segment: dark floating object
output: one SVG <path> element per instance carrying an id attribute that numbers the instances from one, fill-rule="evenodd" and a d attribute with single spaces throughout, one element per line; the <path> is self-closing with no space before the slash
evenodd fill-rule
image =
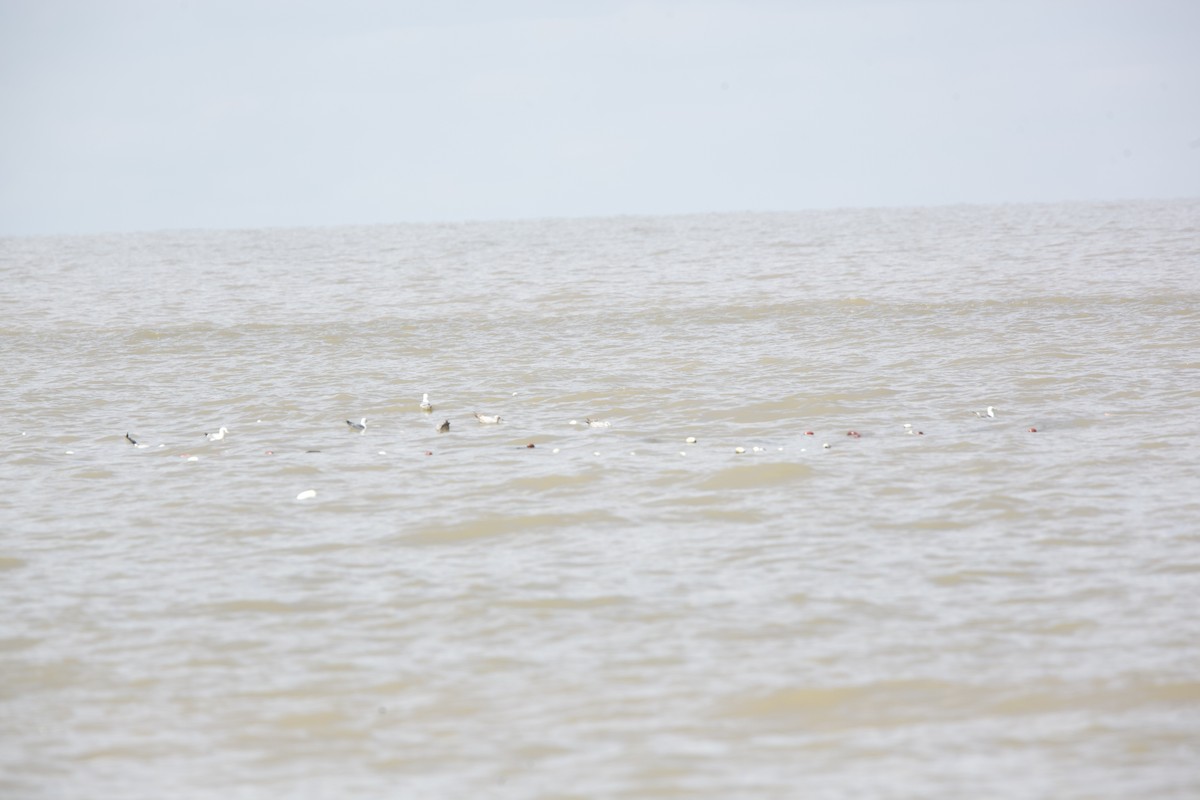
<path id="1" fill-rule="evenodd" d="M 444 433 L 449 432 L 450 428 L 450 420 L 445 420 L 438 426 L 437 431 L 439 433 Z"/>
<path id="2" fill-rule="evenodd" d="M 131 437 L 131 435 L 127 432 L 125 435 L 125 439 L 132 445 L 136 445 L 139 443 L 135 439 Z"/>

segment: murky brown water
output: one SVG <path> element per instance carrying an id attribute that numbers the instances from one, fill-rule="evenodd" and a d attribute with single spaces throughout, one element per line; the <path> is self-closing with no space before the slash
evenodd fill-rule
<path id="1" fill-rule="evenodd" d="M 0 240 L 0 400 L 5 411 L 0 487 L 0 796 L 17 798 L 364 797 L 1194 797 L 1200 794 L 1200 415 L 1200 201 L 743 215 Z M 502 415 L 500 425 L 479 425 L 473 411 Z M 363 435 L 343 422 L 368 417 Z"/>

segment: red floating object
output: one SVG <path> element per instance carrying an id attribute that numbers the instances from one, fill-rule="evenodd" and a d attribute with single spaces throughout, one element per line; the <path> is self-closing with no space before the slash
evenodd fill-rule
<path id="1" fill-rule="evenodd" d="M 526 448 L 530 449 L 535 448 L 535 444 L 534 443 L 530 443 L 526 445 Z"/>
<path id="2" fill-rule="evenodd" d="M 860 438 L 861 434 L 856 431 L 852 430 L 847 432 L 847 436 L 854 438 Z"/>
<path id="3" fill-rule="evenodd" d="M 811 436 L 815 435 L 813 431 L 809 430 L 807 431 L 805 431 L 805 435 Z"/>
<path id="4" fill-rule="evenodd" d="M 424 455 L 425 454 L 427 456 L 432 456 L 434 452 L 430 451 L 425 451 Z"/>
<path id="5" fill-rule="evenodd" d="M 1037 432 L 1037 428 L 1035 427 L 1030 427 L 1028 430 L 1028 432 Z"/>

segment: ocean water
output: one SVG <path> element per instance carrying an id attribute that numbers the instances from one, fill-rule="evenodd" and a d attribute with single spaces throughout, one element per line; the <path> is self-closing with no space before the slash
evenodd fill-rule
<path id="1" fill-rule="evenodd" d="M 872 210 L 0 239 L 0 796 L 7 798 L 840 798 L 1200 796 L 1200 200 L 1158 202 Z M 498 425 L 478 424 L 475 412 L 502 415 Z"/>

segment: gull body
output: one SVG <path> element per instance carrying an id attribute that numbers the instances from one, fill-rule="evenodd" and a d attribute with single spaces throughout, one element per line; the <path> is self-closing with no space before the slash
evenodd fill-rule
<path id="1" fill-rule="evenodd" d="M 421 402 L 419 406 L 422 411 L 427 413 L 431 413 L 433 411 L 433 407 L 429 400 L 429 396 L 428 393 L 423 393 L 423 397 Z"/>
<path id="2" fill-rule="evenodd" d="M 350 429 L 361 433 L 365 432 L 366 426 L 366 418 L 364 417 L 357 423 L 350 420 L 345 421 Z"/>
<path id="3" fill-rule="evenodd" d="M 996 417 L 994 406 L 989 406 L 983 411 L 976 411 L 974 412 L 977 417 L 988 419 L 995 419 Z"/>
<path id="4" fill-rule="evenodd" d="M 487 415 L 476 412 L 474 416 L 481 424 L 498 424 L 501 420 L 500 415 Z"/>
<path id="5" fill-rule="evenodd" d="M 228 429 L 222 426 L 216 433 L 204 433 L 205 436 L 209 441 L 222 440 L 228 432 Z"/>
<path id="6" fill-rule="evenodd" d="M 595 420 L 587 417 L 584 422 L 587 426 L 595 428 L 605 428 L 610 427 L 611 423 L 609 421 L 601 420 Z"/>

